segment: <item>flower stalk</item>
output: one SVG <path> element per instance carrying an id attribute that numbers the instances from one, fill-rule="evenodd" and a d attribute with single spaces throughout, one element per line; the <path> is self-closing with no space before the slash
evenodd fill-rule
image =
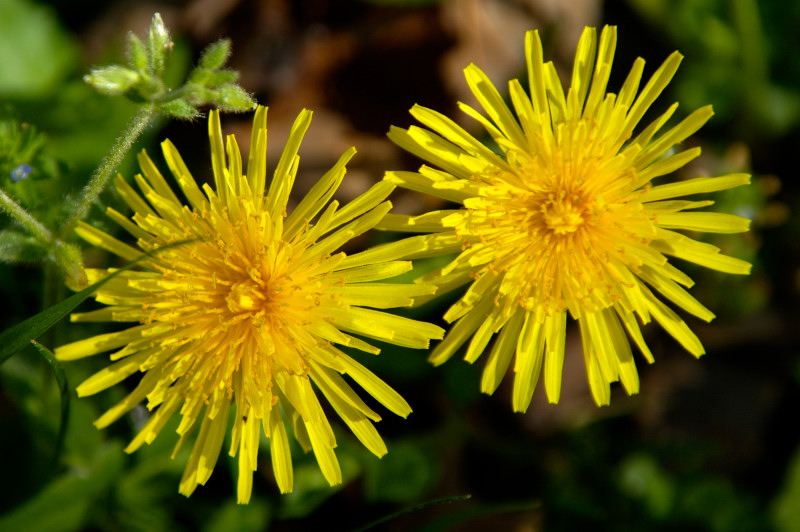
<path id="1" fill-rule="evenodd" d="M 61 228 L 60 235 L 63 238 L 70 234 L 79 221 L 85 218 L 91 206 L 105 188 L 112 175 L 132 146 L 146 128 L 151 122 L 155 115 L 155 111 L 153 105 L 147 105 L 140 108 L 128 124 L 122 134 L 117 138 L 115 143 L 96 170 L 83 190 L 79 200 L 67 221 Z"/>
<path id="2" fill-rule="evenodd" d="M 54 240 L 53 234 L 30 213 L 4 191 L 0 188 L 0 207 L 16 220 L 21 225 L 33 236 L 43 244 L 51 244 Z"/>

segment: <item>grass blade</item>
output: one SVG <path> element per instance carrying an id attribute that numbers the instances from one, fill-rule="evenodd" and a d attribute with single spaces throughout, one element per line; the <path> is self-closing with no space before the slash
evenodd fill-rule
<path id="1" fill-rule="evenodd" d="M 52 370 L 60 391 L 61 402 L 59 426 L 51 467 L 54 470 L 58 463 L 58 459 L 62 449 L 66 431 L 69 413 L 70 401 L 69 390 L 66 375 L 52 351 L 35 340 L 30 341 L 50 366 Z"/>
<path id="2" fill-rule="evenodd" d="M 424 502 L 419 504 L 399 511 L 379 519 L 355 530 L 354 532 L 363 532 L 365 531 L 394 520 L 404 515 L 418 511 L 431 506 L 469 500 L 471 497 L 470 493 L 465 495 L 453 496 Z"/>

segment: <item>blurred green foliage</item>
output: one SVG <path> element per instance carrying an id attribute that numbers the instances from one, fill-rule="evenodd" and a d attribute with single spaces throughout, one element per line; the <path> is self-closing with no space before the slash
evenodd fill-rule
<path id="1" fill-rule="evenodd" d="M 431 444 L 421 439 L 414 440 L 395 440 L 388 445 L 388 453 L 378 462 L 369 460 L 364 481 L 364 489 L 367 499 L 373 501 L 387 501 L 401 503 L 407 503 L 421 500 L 430 494 L 434 484 L 441 472 L 430 449 Z"/>
<path id="2" fill-rule="evenodd" d="M 44 150 L 46 137 L 33 126 L 27 123 L 21 123 L 13 117 L 12 111 L 8 111 L 6 116 L 0 118 L 0 186 L 19 200 L 21 204 L 30 209 L 36 209 L 43 204 L 51 203 L 58 197 L 57 182 L 62 170 L 58 160 Z"/>
<path id="3" fill-rule="evenodd" d="M 673 524 L 677 528 L 695 527 L 716 531 L 741 531 L 766 530 L 770 525 L 755 500 L 751 496 L 737 491 L 729 480 L 695 471 L 678 474 L 665 471 L 652 455 L 635 453 L 626 458 L 619 467 L 619 478 L 620 490 L 633 499 L 639 499 L 643 504 L 644 513 L 654 522 Z"/>
<path id="4" fill-rule="evenodd" d="M 76 37 L 62 27 L 52 8 L 26 0 L 2 0 L 0 23 L 0 56 L 4 57 L 0 75 L 0 99 L 6 108 L 0 116 L 3 120 L 0 159 L 4 164 L 12 157 L 32 165 L 32 178 L 59 177 L 72 184 L 83 182 L 106 152 L 133 112 L 134 106 L 128 102 L 100 97 L 80 80 L 83 67 Z M 54 161 L 68 161 L 70 173 L 66 176 L 52 168 Z M 9 136 L 26 147 L 16 153 L 10 152 Z M 46 166 L 19 159 L 41 156 Z M 4 187 L 11 171 L 3 166 L 2 178 Z M 53 194 L 62 194 L 69 189 L 66 184 L 58 183 L 60 187 Z M 43 138 L 47 139 L 47 155 L 41 155 Z M 36 130 L 47 132 L 45 137 L 37 136 Z M 35 194 L 47 193 L 47 186 Z M 184 65 L 189 61 L 184 51 Z M 14 112 L 7 111 L 13 105 Z"/>
<path id="5" fill-rule="evenodd" d="M 4 58 L 0 72 L 0 95 L 17 99 L 36 100 L 51 96 L 61 89 L 63 81 L 73 68 L 79 58 L 78 45 L 74 37 L 62 28 L 58 19 L 50 7 L 25 0 L 3 0 L 1 7 L 3 15 L 0 19 L 0 57 Z"/>
<path id="6" fill-rule="evenodd" d="M 780 493 L 773 501 L 771 511 L 772 519 L 776 529 L 781 532 L 796 532 L 800 531 L 800 447 L 798 449 L 787 467 L 785 483 Z"/>
<path id="7" fill-rule="evenodd" d="M 50 482 L 37 496 L 0 519 L 0 527 L 4 530 L 20 530 L 43 532 L 59 530 L 65 532 L 83 530 L 93 514 L 91 505 L 101 494 L 119 481 L 119 477 L 123 474 L 124 460 L 120 445 L 107 447 L 93 456 L 93 464 L 79 475 L 72 473 L 65 474 Z"/>
<path id="8" fill-rule="evenodd" d="M 800 83 L 800 66 L 796 60 L 789 60 L 787 50 L 797 49 L 797 21 L 800 17 L 800 3 L 775 0 L 627 0 L 648 24 L 658 31 L 665 33 L 680 52 L 691 58 L 676 81 L 676 97 L 686 109 L 695 109 L 712 102 L 719 121 L 735 124 L 740 132 L 758 135 L 778 136 L 797 126 L 800 119 L 800 95 L 796 90 Z"/>
<path id="9" fill-rule="evenodd" d="M 267 529 L 270 513 L 270 509 L 264 501 L 257 500 L 250 504 L 245 506 L 238 505 L 233 501 L 229 501 L 224 504 L 203 529 L 203 532 L 226 532 L 234 530 L 244 532 L 259 532 Z"/>

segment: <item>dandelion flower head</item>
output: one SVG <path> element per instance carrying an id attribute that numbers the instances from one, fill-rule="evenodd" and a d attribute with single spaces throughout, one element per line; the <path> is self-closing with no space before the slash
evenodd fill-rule
<path id="1" fill-rule="evenodd" d="M 187 496 L 210 478 L 230 424 L 230 456 L 238 456 L 238 501 L 249 501 L 262 431 L 268 439 L 274 476 L 281 493 L 293 490 L 293 471 L 286 421 L 305 452 L 312 450 L 326 480 L 332 485 L 342 482 L 334 433 L 318 397 L 318 391 L 358 438 L 372 452 L 381 457 L 387 449 L 372 423 L 381 419 L 354 391 L 344 374 L 394 414 L 406 417 L 412 409 L 399 394 L 337 346 L 347 346 L 374 354 L 380 351 L 359 336 L 403 346 L 424 349 L 444 332 L 438 327 L 378 310 L 410 305 L 414 296 L 431 293 L 436 287 L 380 282 L 410 270 L 410 262 L 400 260 L 402 245 L 347 255 L 337 251 L 351 239 L 372 228 L 392 206 L 385 199 L 395 186 L 383 181 L 343 207 L 331 199 L 342 180 L 355 149 L 348 150 L 287 216 L 286 209 L 299 161 L 298 150 L 312 113 L 302 110 L 294 124 L 267 191 L 266 186 L 267 108 L 259 107 L 255 113 L 246 176 L 237 143 L 231 134 L 224 143 L 217 111 L 210 114 L 209 126 L 215 191 L 207 184 L 200 189 L 171 142 L 162 143 L 165 159 L 189 205 L 182 203 L 145 152 L 138 157 L 143 174 L 135 177 L 141 196 L 120 177 L 115 181 L 118 192 L 134 212 L 131 219 L 110 208 L 106 214 L 137 239 L 137 249 L 90 225 L 81 224 L 77 231 L 88 242 L 129 261 L 171 243 L 187 241 L 184 245 L 172 246 L 142 260 L 142 271 L 125 271 L 99 289 L 96 298 L 105 308 L 71 316 L 73 321 L 135 322 L 130 328 L 74 342 L 56 349 L 59 360 L 71 360 L 110 351 L 112 363 L 76 388 L 80 397 L 100 392 L 139 372 L 143 375 L 134 390 L 95 422 L 104 428 L 144 401 L 152 414 L 126 449 L 129 453 L 154 440 L 172 415 L 180 414 L 176 452 L 195 432 L 197 436 L 179 488 Z M 90 269 L 90 282 L 105 277 L 112 270 Z"/>
<path id="2" fill-rule="evenodd" d="M 640 127 L 643 116 L 671 80 L 682 58 L 678 52 L 671 54 L 640 89 L 645 61 L 637 58 L 617 94 L 606 92 L 616 41 L 616 27 L 604 27 L 598 41 L 596 29 L 586 27 L 578 44 L 569 90 L 565 93 L 552 62 L 545 63 L 538 32 L 528 31 L 525 42 L 529 95 L 517 79 L 509 83 L 510 108 L 485 74 L 473 64 L 465 68 L 466 81 L 485 113 L 460 103 L 461 110 L 481 124 L 497 148 L 487 147 L 445 115 L 416 105 L 410 113 L 426 127 L 392 128 L 388 136 L 398 145 L 430 163 L 416 172 L 387 172 L 387 181 L 460 204 L 463 208 L 433 212 L 413 217 L 390 214 L 381 225 L 386 229 L 426 233 L 427 255 L 458 253 L 449 264 L 421 278 L 440 287 L 438 294 L 469 284 L 467 291 L 443 316 L 454 325 L 430 355 L 432 363 L 442 364 L 466 343 L 465 360 L 474 363 L 497 334 L 487 357 L 481 383 L 482 392 L 493 394 L 514 358 L 512 404 L 515 411 L 526 411 L 542 370 L 547 397 L 552 403 L 559 402 L 568 313 L 578 323 L 590 389 L 598 405 L 610 403 L 610 383 L 620 381 L 628 394 L 638 393 L 639 381 L 629 337 L 649 362 L 654 361 L 640 327 L 654 320 L 695 357 L 705 353 L 700 341 L 683 320 L 664 300 L 706 321 L 715 316 L 686 291 L 694 282 L 670 262 L 673 257 L 730 274 L 748 274 L 751 265 L 677 231 L 735 233 L 749 230 L 749 220 L 729 214 L 698 211 L 714 202 L 680 198 L 749 184 L 750 175 L 738 174 L 670 182 L 659 181 L 701 154 L 698 147 L 681 150 L 676 147 L 712 117 L 711 106 L 698 109 L 664 132 L 664 127 L 677 108 L 675 103 L 648 125 Z"/>

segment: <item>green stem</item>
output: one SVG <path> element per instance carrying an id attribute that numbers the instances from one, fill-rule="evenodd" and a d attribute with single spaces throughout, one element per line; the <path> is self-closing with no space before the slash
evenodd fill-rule
<path id="1" fill-rule="evenodd" d="M 143 131 L 150 123 L 156 111 L 149 105 L 139 109 L 136 114 L 126 127 L 122 134 L 117 139 L 114 145 L 93 174 L 89 182 L 84 188 L 79 202 L 67 221 L 63 226 L 60 233 L 62 238 L 66 237 L 79 221 L 86 217 L 91 206 L 107 184 L 112 174 Z"/>
<path id="2" fill-rule="evenodd" d="M 166 103 L 182 97 L 189 92 L 187 88 L 189 81 L 183 86 L 174 90 L 170 90 L 160 97 L 155 100 L 158 104 Z"/>
<path id="3" fill-rule="evenodd" d="M 18 203 L 15 201 L 2 190 L 0 190 L 0 207 L 7 212 L 14 218 L 24 227 L 28 230 L 28 232 L 38 240 L 44 243 L 52 243 L 54 238 L 52 233 Z"/>

